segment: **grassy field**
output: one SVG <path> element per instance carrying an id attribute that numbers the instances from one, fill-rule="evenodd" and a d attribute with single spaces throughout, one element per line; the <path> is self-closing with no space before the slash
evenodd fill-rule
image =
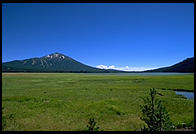
<path id="1" fill-rule="evenodd" d="M 157 92 L 161 93 L 163 96 L 158 95 L 157 97 L 162 100 L 169 114 L 171 119 L 175 125 L 182 123 L 193 125 L 194 119 L 194 100 L 188 100 L 175 94 L 174 89 L 194 90 L 194 74 L 181 75 L 159 76 L 133 76 L 107 75 L 103 75 L 60 73 L 2 73 L 2 99 L 3 115 L 4 130 L 58 130 L 62 131 L 69 130 L 80 131 L 87 130 L 86 126 L 90 117 L 94 117 L 100 129 L 106 131 L 110 130 L 115 131 L 121 130 L 122 131 L 132 131 L 139 130 L 144 124 L 144 122 L 140 120 L 141 112 L 139 105 L 143 104 L 142 98 L 147 97 L 150 88 L 157 88 Z M 162 90 L 163 87 L 167 90 Z"/>

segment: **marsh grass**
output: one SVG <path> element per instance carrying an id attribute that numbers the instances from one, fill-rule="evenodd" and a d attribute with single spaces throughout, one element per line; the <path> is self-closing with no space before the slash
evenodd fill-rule
<path id="1" fill-rule="evenodd" d="M 78 131 L 81 130 L 86 130 L 86 126 L 88 123 L 89 119 L 92 115 L 96 117 L 96 121 L 101 129 L 105 131 L 109 130 L 116 131 L 120 130 L 123 131 L 132 131 L 139 130 L 145 123 L 140 119 L 141 113 L 139 106 L 143 104 L 142 98 L 147 96 L 150 88 L 157 88 L 157 92 L 161 95 L 156 96 L 161 100 L 164 100 L 164 106 L 166 107 L 172 121 L 175 125 L 183 123 L 189 124 L 189 126 L 193 125 L 194 113 L 194 101 L 185 99 L 175 94 L 175 92 L 171 90 L 162 90 L 162 88 L 169 89 L 186 89 L 192 91 L 194 90 L 194 75 L 191 74 L 187 75 L 153 76 L 129 76 L 107 75 L 97 75 L 66 73 L 11 73 L 2 73 L 2 105 L 6 114 L 6 125 L 3 130 L 58 130 L 62 131 L 67 130 L 67 131 L 74 130 Z M 14 122 L 7 118 L 12 113 L 14 117 Z"/>

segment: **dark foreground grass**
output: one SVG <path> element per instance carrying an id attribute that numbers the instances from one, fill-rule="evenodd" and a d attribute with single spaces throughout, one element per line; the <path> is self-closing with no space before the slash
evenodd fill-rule
<path id="1" fill-rule="evenodd" d="M 2 95 L 3 117 L 3 122 L 5 122 L 4 130 L 56 130 L 65 131 L 74 130 L 79 131 L 87 130 L 87 125 L 90 118 L 93 117 L 96 121 L 101 130 L 110 130 L 114 131 L 118 130 L 125 131 L 132 131 L 139 130 L 143 127 L 144 122 L 140 120 L 141 112 L 139 105 L 143 104 L 142 98 L 147 97 L 150 88 L 157 88 L 157 92 L 161 95 L 156 96 L 162 100 L 169 114 L 171 119 L 175 125 L 185 123 L 190 126 L 193 125 L 194 119 L 194 100 L 188 100 L 175 94 L 174 89 L 183 89 L 193 91 L 194 89 L 194 74 L 184 75 L 156 76 L 132 76 L 106 75 L 79 74 L 59 73 L 6 73 L 2 73 Z M 162 90 L 162 88 L 167 89 L 169 90 Z"/>

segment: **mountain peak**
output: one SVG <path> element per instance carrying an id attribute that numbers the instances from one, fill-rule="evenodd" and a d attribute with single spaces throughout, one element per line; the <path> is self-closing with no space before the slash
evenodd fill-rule
<path id="1" fill-rule="evenodd" d="M 56 52 L 48 55 L 57 56 L 64 56 L 66 55 Z"/>
<path id="2" fill-rule="evenodd" d="M 51 54 L 50 54 L 44 57 L 49 58 L 63 58 L 63 59 L 68 57 L 63 54 L 56 52 Z"/>
<path id="3" fill-rule="evenodd" d="M 33 58 L 17 61 L 16 60 L 14 61 L 3 63 L 2 71 L 7 72 L 47 72 L 108 72 L 110 71 L 100 69 L 83 64 L 63 54 L 57 52 L 41 57 L 37 58 Z"/>

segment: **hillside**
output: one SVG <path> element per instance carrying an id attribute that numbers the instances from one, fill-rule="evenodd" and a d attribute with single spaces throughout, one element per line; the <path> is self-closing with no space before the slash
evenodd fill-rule
<path id="1" fill-rule="evenodd" d="M 6 62 L 2 64 L 2 71 L 5 72 L 80 72 L 99 73 L 118 72 L 122 72 L 124 71 L 110 70 L 100 69 L 92 67 L 89 66 L 81 63 L 63 54 L 58 53 L 54 53 L 52 54 L 38 58 L 34 58 L 22 60 L 15 60 L 10 62 Z"/>
<path id="2" fill-rule="evenodd" d="M 144 71 L 147 72 L 176 72 L 189 73 L 193 73 L 194 71 L 194 57 L 190 58 L 188 58 L 184 60 L 183 61 L 168 67 L 165 67 L 152 70 Z"/>

